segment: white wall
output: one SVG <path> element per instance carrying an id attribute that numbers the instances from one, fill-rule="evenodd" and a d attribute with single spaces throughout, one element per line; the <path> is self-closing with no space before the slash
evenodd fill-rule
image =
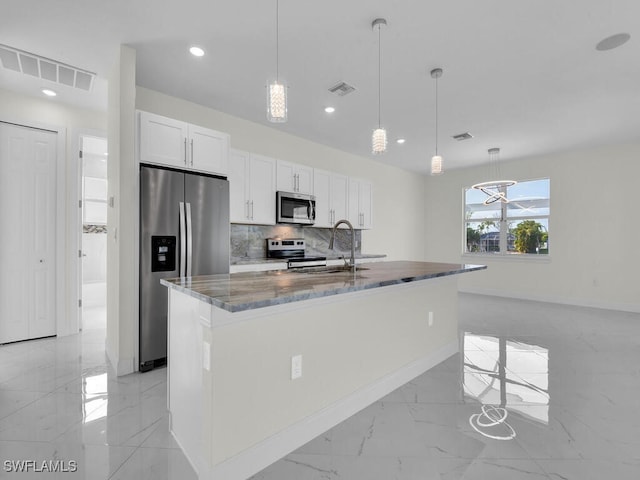
<path id="1" fill-rule="evenodd" d="M 144 88 L 137 87 L 136 105 L 138 109 L 174 118 L 231 134 L 231 147 L 332 171 L 372 181 L 374 186 L 374 229 L 362 232 L 362 253 L 373 253 L 388 254 L 388 260 L 422 260 L 424 256 L 424 218 L 422 201 L 424 186 L 424 177 L 383 163 L 366 158 L 350 154 L 285 133 L 280 130 L 231 116 L 218 111 Z"/>
<path id="2" fill-rule="evenodd" d="M 103 135 L 106 131 L 106 114 L 102 112 L 76 108 L 62 104 L 53 99 L 33 97 L 0 89 L 0 120 L 26 125 L 59 130 L 62 158 L 57 159 L 62 170 L 58 176 L 57 186 L 62 196 L 59 225 L 63 230 L 63 244 L 64 254 L 57 267 L 62 269 L 63 286 L 62 293 L 56 300 L 63 307 L 58 318 L 58 335 L 65 335 L 76 333 L 79 325 L 78 320 L 77 294 L 78 280 L 77 264 L 80 233 L 80 212 L 77 202 L 79 198 L 78 163 L 79 139 L 81 133 Z"/>
<path id="3" fill-rule="evenodd" d="M 447 171 L 443 176 L 427 178 L 426 201 L 426 240 L 428 260 L 487 264 L 489 268 L 475 275 L 464 276 L 459 279 L 460 290 L 538 300 L 640 312 L 640 282 L 637 277 L 640 260 L 637 185 L 640 178 L 640 144 L 629 144 L 556 154 L 505 163 L 501 166 L 501 176 L 521 180 L 549 177 L 551 186 L 551 216 L 549 224 L 550 254 L 548 259 L 540 261 L 463 255 L 463 188 L 485 179 L 489 168 L 484 167 Z"/>
<path id="4" fill-rule="evenodd" d="M 107 333 L 106 348 L 107 356 L 119 376 L 132 373 L 135 369 L 138 328 L 138 245 L 137 241 L 138 221 L 136 205 L 138 204 L 138 177 L 135 165 L 135 64 L 136 60 L 135 51 L 131 47 L 121 46 L 119 60 L 109 75 L 108 138 L 109 151 L 108 172 L 108 197 L 113 199 L 113 207 L 108 207 L 107 218 L 108 233 L 107 246 Z"/>

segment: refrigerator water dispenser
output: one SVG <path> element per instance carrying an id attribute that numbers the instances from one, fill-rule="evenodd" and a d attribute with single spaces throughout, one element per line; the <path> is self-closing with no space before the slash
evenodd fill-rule
<path id="1" fill-rule="evenodd" d="M 151 251 L 152 255 L 151 264 L 151 271 L 156 272 L 171 271 L 176 270 L 176 245 L 177 241 L 176 236 L 151 236 Z"/>

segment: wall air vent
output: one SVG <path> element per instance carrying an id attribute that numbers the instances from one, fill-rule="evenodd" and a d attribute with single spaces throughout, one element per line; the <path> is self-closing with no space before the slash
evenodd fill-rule
<path id="1" fill-rule="evenodd" d="M 470 133 L 466 132 L 464 133 L 463 133 L 452 136 L 452 138 L 458 141 L 468 140 L 469 139 L 473 138 L 473 137 Z"/>
<path id="2" fill-rule="evenodd" d="M 334 93 L 340 96 L 344 96 L 355 91 L 357 89 L 351 85 L 350 85 L 345 82 L 340 82 L 335 85 L 329 88 L 328 90 L 332 93 Z"/>
<path id="3" fill-rule="evenodd" d="M 88 71 L 11 47 L 0 44 L 0 61 L 4 68 L 53 82 L 87 91 L 91 91 L 96 74 Z"/>

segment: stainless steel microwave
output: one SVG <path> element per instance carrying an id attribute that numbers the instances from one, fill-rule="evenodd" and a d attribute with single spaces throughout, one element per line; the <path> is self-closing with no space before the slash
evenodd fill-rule
<path id="1" fill-rule="evenodd" d="M 299 224 L 306 225 L 312 225 L 315 223 L 316 209 L 316 203 L 315 196 L 306 194 L 278 191 L 276 194 L 276 205 L 277 223 Z"/>

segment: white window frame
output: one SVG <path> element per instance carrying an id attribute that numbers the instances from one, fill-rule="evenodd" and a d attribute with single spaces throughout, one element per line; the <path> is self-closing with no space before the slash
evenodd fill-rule
<path id="1" fill-rule="evenodd" d="M 462 255 L 469 257 L 486 257 L 519 260 L 521 259 L 546 261 L 550 259 L 550 250 L 548 245 L 547 247 L 548 253 L 544 254 L 534 253 L 517 253 L 508 251 L 508 242 L 509 224 L 527 220 L 546 220 L 549 230 L 551 222 L 551 208 L 549 204 L 549 215 L 508 216 L 507 207 L 507 203 L 501 203 L 500 207 L 500 218 L 492 217 L 475 218 L 469 221 L 466 216 L 467 207 L 466 198 L 466 193 L 472 187 L 464 187 L 462 191 L 463 200 L 462 231 Z M 486 220 L 493 221 L 499 224 L 499 252 L 471 252 L 467 251 L 467 223 L 480 223 Z M 545 180 L 549 181 L 549 203 L 551 203 L 550 177 L 540 177 L 542 178 L 529 179 L 520 181 L 519 183 L 531 182 Z M 500 191 L 507 195 L 507 187 L 501 187 Z"/>

